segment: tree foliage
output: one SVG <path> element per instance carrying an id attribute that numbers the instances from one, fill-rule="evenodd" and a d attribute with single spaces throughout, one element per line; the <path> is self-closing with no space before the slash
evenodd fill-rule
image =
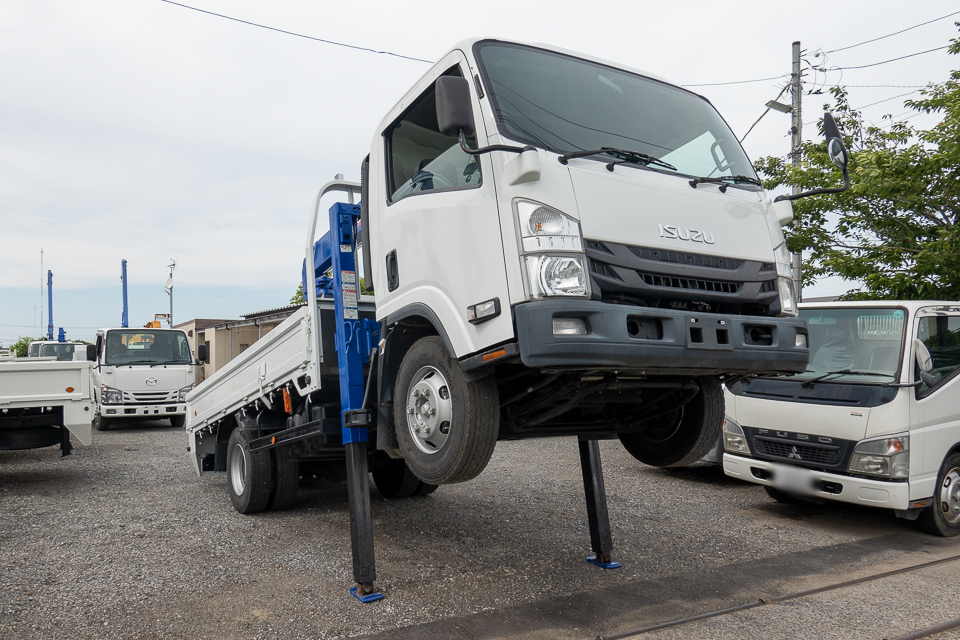
<path id="1" fill-rule="evenodd" d="M 9 348 L 16 352 L 16 357 L 22 358 L 27 356 L 27 352 L 30 342 L 45 339 L 45 338 L 23 337 Z"/>
<path id="2" fill-rule="evenodd" d="M 916 130 L 907 123 L 890 120 L 879 126 L 866 126 L 860 113 L 849 107 L 846 90 L 839 86 L 830 90 L 834 104 L 824 106 L 833 112 L 850 154 L 851 189 L 843 193 L 814 196 L 794 201 L 794 223 L 784 230 L 790 251 L 804 250 L 804 284 L 811 284 L 818 276 L 833 275 L 864 283 L 862 289 L 847 292 L 845 299 L 960 299 L 960 230 L 957 226 L 957 214 L 960 209 L 960 71 L 953 71 L 947 81 L 921 89 L 921 99 L 907 101 L 905 106 L 919 113 L 937 114 L 941 120 L 930 130 Z M 804 190 L 840 183 L 840 173 L 829 160 L 823 139 L 802 144 L 802 163 L 793 168 L 790 158 L 765 157 L 757 165 L 768 189 L 784 186 L 797 186 Z M 960 39 L 952 39 L 949 53 L 960 54 Z M 822 135 L 822 119 L 818 124 Z"/>

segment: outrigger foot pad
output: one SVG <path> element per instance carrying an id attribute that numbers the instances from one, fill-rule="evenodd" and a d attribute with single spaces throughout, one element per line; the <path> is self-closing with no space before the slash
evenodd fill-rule
<path id="1" fill-rule="evenodd" d="M 604 562 L 604 559 L 599 559 L 596 555 L 585 558 L 590 563 L 605 569 L 616 569 L 622 567 L 621 563 L 612 561 L 608 557 Z"/>
<path id="2" fill-rule="evenodd" d="M 354 596 L 358 600 L 363 603 L 370 603 L 384 598 L 384 593 L 377 591 L 373 591 L 366 595 L 362 595 L 358 587 L 354 587 L 350 589 L 350 594 Z"/>

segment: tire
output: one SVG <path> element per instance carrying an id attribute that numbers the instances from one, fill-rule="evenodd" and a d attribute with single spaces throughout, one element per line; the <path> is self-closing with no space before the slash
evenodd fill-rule
<path id="1" fill-rule="evenodd" d="M 395 499 L 428 495 L 437 489 L 437 485 L 424 483 L 410 471 L 403 459 L 393 459 L 383 454 L 379 454 L 375 457 L 372 472 L 374 483 L 383 497 L 391 499 Z"/>
<path id="2" fill-rule="evenodd" d="M 94 416 L 92 423 L 94 430 L 99 431 L 106 431 L 110 428 L 112 420 L 102 416 L 98 409 Z"/>
<path id="3" fill-rule="evenodd" d="M 48 447 L 61 444 L 61 431 L 59 427 L 34 427 L 32 428 L 22 429 L 0 430 L 0 450 L 24 450 Z"/>
<path id="4" fill-rule="evenodd" d="M 294 459 L 291 455 L 289 446 L 279 446 L 269 451 L 273 459 L 273 490 L 267 508 L 271 510 L 283 510 L 288 509 L 295 505 L 300 481 L 300 465 L 298 460 Z"/>
<path id="5" fill-rule="evenodd" d="M 798 498 L 791 494 L 768 485 L 764 485 L 763 488 L 769 496 L 778 502 L 783 504 L 794 505 L 799 502 Z"/>
<path id="6" fill-rule="evenodd" d="M 953 537 L 960 534 L 960 454 L 954 453 L 947 456 L 942 464 L 939 472 L 936 492 L 933 498 L 933 504 L 922 510 L 917 520 L 918 526 L 927 533 L 944 537 Z"/>
<path id="7" fill-rule="evenodd" d="M 394 417 L 397 437 L 407 466 L 414 475 L 426 484 L 436 485 L 463 482 L 478 476 L 487 465 L 495 447 L 499 426 L 499 399 L 495 381 L 491 375 L 471 383 L 467 381 L 457 361 L 448 357 L 444 344 L 439 337 L 431 336 L 419 340 L 406 352 L 400 365 L 395 388 Z"/>
<path id="8" fill-rule="evenodd" d="M 640 432 L 622 433 L 617 435 L 625 449 L 636 459 L 645 464 L 657 467 L 673 467 L 690 465 L 704 457 L 716 443 L 720 436 L 724 414 L 724 398 L 721 384 L 716 378 L 702 377 L 697 379 L 700 389 L 696 396 L 680 409 L 651 419 L 647 428 Z"/>
<path id="9" fill-rule="evenodd" d="M 264 510 L 270 501 L 273 482 L 273 461 L 269 451 L 250 452 L 249 443 L 254 433 L 250 430 L 236 428 L 229 437 L 227 461 L 228 488 L 233 506 L 239 513 L 246 514 L 256 513 Z"/>
<path id="10" fill-rule="evenodd" d="M 170 418 L 171 426 L 174 428 L 182 428 L 185 426 L 186 416 L 182 415 L 178 415 L 176 416 L 171 416 Z"/>

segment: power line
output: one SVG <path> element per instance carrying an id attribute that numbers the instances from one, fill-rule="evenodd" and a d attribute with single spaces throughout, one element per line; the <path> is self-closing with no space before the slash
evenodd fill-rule
<path id="1" fill-rule="evenodd" d="M 750 127 L 744 135 L 738 140 L 741 144 L 749 134 L 762 119 L 772 108 L 768 106 L 766 109 Z M 770 102 L 775 102 L 780 99 L 780 98 L 790 85 L 785 85 L 781 90 L 779 94 Z"/>
<path id="2" fill-rule="evenodd" d="M 901 94 L 894 96 L 865 105 L 853 109 L 858 111 L 874 105 L 889 101 L 898 98 L 916 93 L 920 90 L 918 89 L 913 91 Z"/>
<path id="3" fill-rule="evenodd" d="M 874 42 L 903 33 L 910 30 L 959 14 L 960 14 L 960 10 L 947 15 L 909 27 L 899 31 L 866 41 L 840 48 L 824 52 L 826 54 L 847 50 L 856 47 L 869 43 Z"/>
<path id="4" fill-rule="evenodd" d="M 789 74 L 783 74 L 775 77 L 747 80 L 726 82 L 710 83 L 691 84 L 679 85 L 685 87 L 718 86 L 751 83 L 774 80 L 782 79 L 789 76 Z"/>
<path id="5" fill-rule="evenodd" d="M 285 34 L 319 42 L 379 54 L 388 55 L 404 59 L 432 64 L 433 61 L 422 59 L 386 51 L 381 51 L 369 48 L 314 37 L 240 19 L 172 1 L 173 0 L 159 0 L 162 2 L 210 15 L 245 24 Z"/>
<path id="6" fill-rule="evenodd" d="M 877 66 L 904 59 L 916 56 L 949 48 L 952 45 L 945 45 L 940 47 L 928 50 L 910 54 L 887 60 L 880 62 L 865 65 L 842 67 L 832 67 L 824 71 L 848 70 L 865 68 Z"/>

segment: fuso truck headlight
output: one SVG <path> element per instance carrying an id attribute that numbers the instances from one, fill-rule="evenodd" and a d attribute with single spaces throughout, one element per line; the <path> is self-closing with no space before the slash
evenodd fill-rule
<path id="1" fill-rule="evenodd" d="M 194 387 L 196 385 L 192 384 L 179 390 L 178 398 L 178 402 L 185 402 L 186 396 Z"/>
<path id="2" fill-rule="evenodd" d="M 123 402 L 122 391 L 105 386 L 101 386 L 101 404 L 120 404 Z"/>
<path id="3" fill-rule="evenodd" d="M 909 436 L 899 436 L 859 442 L 855 448 L 848 469 L 851 473 L 871 475 L 890 478 L 907 478 L 909 474 Z"/>
<path id="4" fill-rule="evenodd" d="M 517 198 L 514 204 L 521 246 L 525 290 L 527 299 L 536 299 L 552 296 L 589 297 L 589 275 L 579 222 L 571 217 L 543 204 Z"/>
<path id="5" fill-rule="evenodd" d="M 731 453 L 737 453 L 750 455 L 750 450 L 744 433 L 741 426 L 726 416 L 723 422 L 723 436 L 724 450 Z"/>

